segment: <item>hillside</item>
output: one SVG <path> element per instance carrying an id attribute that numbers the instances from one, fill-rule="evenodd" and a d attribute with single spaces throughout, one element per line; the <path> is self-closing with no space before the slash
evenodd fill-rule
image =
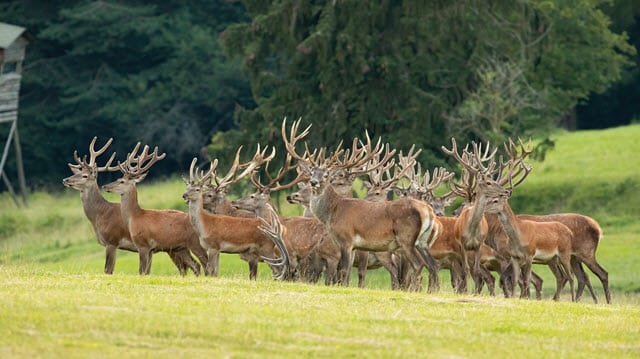
<path id="1" fill-rule="evenodd" d="M 529 213 L 576 212 L 592 216 L 606 222 L 611 221 L 615 218 L 626 221 L 637 220 L 640 216 L 640 178 L 638 174 L 640 147 L 640 124 L 602 130 L 592 131 L 562 132 L 553 137 L 556 147 L 549 152 L 543 162 L 532 161 L 533 170 L 523 184 L 515 190 L 512 204 L 516 212 Z"/>
<path id="2" fill-rule="evenodd" d="M 598 250 L 598 257 L 602 265 L 612 274 L 610 283 L 613 290 L 632 293 L 640 290 L 640 285 L 635 275 L 640 269 L 636 254 L 640 251 L 635 235 L 640 231 L 640 176 L 635 175 L 640 162 L 636 157 L 640 150 L 640 124 L 598 131 L 562 132 L 554 136 L 555 146 L 543 162 L 533 162 L 534 169 L 524 183 L 515 190 L 511 203 L 517 213 L 578 212 L 593 217 L 602 225 L 605 235 Z M 77 191 L 66 189 L 61 193 L 52 194 L 41 192 L 30 194 L 30 208 L 18 209 L 6 193 L 0 195 L 0 264 L 30 264 L 80 273 L 101 273 L 104 263 L 104 249 L 97 244 L 91 226 L 84 216 Z M 143 207 L 160 209 L 165 208 L 186 209 L 181 196 L 184 190 L 183 182 L 178 178 L 155 182 L 143 182 L 139 187 L 140 202 Z M 222 261 L 221 276 L 246 277 L 246 264 L 233 255 Z M 137 255 L 119 251 L 115 272 L 132 274 L 137 273 Z M 165 255 L 158 255 L 154 257 L 153 274 L 176 275 L 175 269 Z M 371 274 L 368 286 L 374 288 L 388 288 L 388 274 L 380 270 Z M 282 212 L 288 215 L 300 211 L 296 206 L 281 204 Z M 541 272 L 548 284 L 554 282 L 545 267 Z M 268 270 L 261 268 L 263 278 L 269 276 Z M 118 196 L 108 195 L 109 200 L 118 201 Z M 592 276 L 596 288 L 601 284 Z M 544 287 L 552 290 L 553 285 L 549 284 Z"/>

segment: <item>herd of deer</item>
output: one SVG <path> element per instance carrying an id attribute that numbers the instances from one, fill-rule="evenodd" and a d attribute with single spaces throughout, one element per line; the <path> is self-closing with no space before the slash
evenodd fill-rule
<path id="1" fill-rule="evenodd" d="M 596 303 L 597 299 L 583 264 L 601 280 L 607 303 L 611 301 L 607 273 L 596 260 L 596 251 L 602 232 L 596 221 L 584 215 L 569 213 L 541 216 L 515 215 L 508 202 L 514 188 L 524 181 L 532 169 L 524 160 L 531 153 L 530 144 L 507 142 L 501 155 L 488 145 L 473 143 L 459 151 L 455 139 L 451 139 L 451 148 L 442 147 L 443 152 L 452 157 L 461 165 L 460 178 L 443 168 L 423 171 L 416 159 L 420 151 L 412 147 L 406 155 L 391 149 L 379 140 L 374 145 L 367 133 L 365 141 L 355 139 L 349 149 L 340 145 L 330 153 L 327 147 L 311 150 L 306 142 L 301 153 L 295 145 L 310 132 L 310 126 L 299 133 L 300 120 L 294 122 L 288 134 L 285 118 L 282 124 L 282 136 L 286 150 L 285 163 L 273 177 L 269 168 L 276 152 L 258 148 L 251 161 L 240 163 L 241 146 L 237 151 L 232 165 L 225 175 L 219 175 L 218 160 L 212 161 L 206 171 L 197 167 L 197 158 L 192 161 L 183 198 L 188 202 L 188 211 L 142 209 L 138 203 L 136 184 L 144 179 L 152 165 L 166 156 L 138 143 L 124 161 L 113 165 L 115 152 L 102 167 L 95 160 L 108 149 L 112 139 L 96 151 L 94 138 L 89 147 L 89 160 L 74 153 L 75 164 L 68 164 L 74 175 L 63 180 L 64 185 L 80 191 L 84 211 L 94 228 L 98 242 L 106 248 L 105 274 L 113 273 L 117 248 L 139 252 L 139 274 L 149 274 L 153 252 L 167 252 L 183 276 L 189 269 L 198 276 L 203 266 L 205 275 L 218 276 L 220 253 L 236 253 L 249 264 L 250 278 L 255 280 L 259 261 L 268 264 L 277 279 L 317 282 L 323 274 L 327 285 L 349 285 L 351 268 L 358 267 L 359 287 L 364 287 L 367 269 L 383 267 L 390 272 L 392 289 L 422 290 L 422 269 L 429 271 L 428 291 L 439 290 L 438 269 L 450 270 L 451 284 L 456 292 L 465 293 L 469 276 L 474 282 L 476 294 L 486 285 L 490 295 L 495 295 L 495 279 L 491 272 L 498 272 L 500 286 L 507 297 L 514 296 L 518 286 L 521 298 L 530 298 L 530 285 L 535 287 L 537 299 L 541 298 L 542 279 L 531 270 L 534 263 L 548 265 L 556 279 L 555 301 L 569 282 L 571 300 L 579 300 L 586 285 Z M 278 215 L 271 204 L 271 193 L 297 186 L 299 190 L 286 196 L 288 203 L 303 205 L 305 211 L 302 217 L 285 217 Z M 121 178 L 101 187 L 104 191 L 121 194 L 120 204 L 109 202 L 101 195 L 96 176 L 102 171 L 121 171 Z M 248 177 L 257 192 L 233 202 L 227 199 L 230 187 Z M 352 197 L 352 185 L 359 176 L 366 176 L 367 197 L 363 199 Z M 464 201 L 454 217 L 446 217 L 443 211 L 460 196 Z M 449 193 L 438 196 L 434 191 L 445 184 Z M 297 172 L 294 179 L 283 183 L 293 169 Z"/>

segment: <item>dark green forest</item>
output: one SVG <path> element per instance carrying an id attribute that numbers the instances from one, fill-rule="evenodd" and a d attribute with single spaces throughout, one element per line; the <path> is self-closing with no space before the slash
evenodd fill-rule
<path id="1" fill-rule="evenodd" d="M 279 129 L 284 117 L 314 124 L 309 140 L 313 146 L 330 146 L 369 133 L 402 150 L 413 144 L 424 149 L 420 161 L 432 167 L 445 160 L 438 148 L 451 137 L 497 142 L 511 136 L 545 139 L 559 125 L 572 130 L 612 127 L 638 120 L 640 113 L 640 78 L 636 48 L 640 39 L 640 1 L 555 0 L 479 1 L 382 1 L 334 0 L 230 1 L 226 0 L 160 1 L 13 0 L 0 2 L 0 21 L 25 27 L 32 38 L 24 66 L 20 99 L 19 130 L 28 185 L 32 188 L 62 189 L 61 179 L 71 174 L 66 166 L 75 150 L 85 154 L 92 137 L 115 138 L 112 146 L 121 160 L 138 140 L 167 152 L 167 158 L 154 166 L 153 177 L 186 172 L 192 157 L 228 159 L 242 143 L 247 156 L 257 144 L 281 146 Z M 15 172 L 15 158 L 10 154 L 6 170 L 11 178 Z"/>

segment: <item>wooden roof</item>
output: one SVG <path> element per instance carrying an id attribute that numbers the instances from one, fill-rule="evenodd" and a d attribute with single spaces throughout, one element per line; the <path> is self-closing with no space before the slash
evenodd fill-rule
<path id="1" fill-rule="evenodd" d="M 0 48 L 5 48 L 9 47 L 12 43 L 24 33 L 26 29 L 22 27 L 5 23 L 0 22 Z"/>

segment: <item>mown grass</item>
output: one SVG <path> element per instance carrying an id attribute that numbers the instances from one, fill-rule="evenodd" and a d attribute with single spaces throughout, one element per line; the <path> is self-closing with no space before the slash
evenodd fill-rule
<path id="1" fill-rule="evenodd" d="M 4 324 L 0 328 L 0 357 L 193 357 L 203 355 L 218 357 L 511 357 L 527 358 L 552 357 L 634 357 L 640 353 L 640 308 L 635 305 L 619 305 L 607 306 L 564 302 L 532 301 L 447 294 L 405 293 L 380 290 L 316 286 L 260 280 L 254 282 L 232 278 L 201 278 L 154 275 L 146 278 L 121 273 L 111 277 L 95 274 L 71 274 L 65 271 L 46 271 L 37 266 L 0 267 L 2 282 L 0 315 Z"/>
<path id="2" fill-rule="evenodd" d="M 269 270 L 261 265 L 257 282 L 249 282 L 247 264 L 232 255 L 222 255 L 220 278 L 181 277 L 165 254 L 154 255 L 151 277 L 137 276 L 137 254 L 119 251 L 114 276 L 103 275 L 104 251 L 95 241 L 93 230 L 83 214 L 78 193 L 70 189 L 57 193 L 32 193 L 28 209 L 18 209 L 5 193 L 0 198 L 0 357 L 191 357 L 202 354 L 217 357 L 398 357 L 403 356 L 466 357 L 640 357 L 640 265 L 637 235 L 640 231 L 640 188 L 637 177 L 640 124 L 615 129 L 557 134 L 556 147 L 543 163 L 534 163 L 534 171 L 515 192 L 511 205 L 519 212 L 538 213 L 573 211 L 592 216 L 600 222 L 605 233 L 597 252 L 598 261 L 608 270 L 613 296 L 613 305 L 592 304 L 587 293 L 581 303 L 570 303 L 566 291 L 558 304 L 549 300 L 556 284 L 546 266 L 533 266 L 545 281 L 543 302 L 452 294 L 445 271 L 441 275 L 441 290 L 438 294 L 389 292 L 389 276 L 383 270 L 369 271 L 366 290 L 297 283 L 282 283 L 271 280 Z M 140 184 L 139 197 L 142 207 L 186 209 L 181 196 L 185 186 L 178 178 Z M 297 207 L 282 203 L 280 210 L 288 215 L 301 213 Z M 605 300 L 598 279 L 590 275 L 601 301 Z M 113 201 L 120 200 L 115 196 L 106 196 Z"/>

